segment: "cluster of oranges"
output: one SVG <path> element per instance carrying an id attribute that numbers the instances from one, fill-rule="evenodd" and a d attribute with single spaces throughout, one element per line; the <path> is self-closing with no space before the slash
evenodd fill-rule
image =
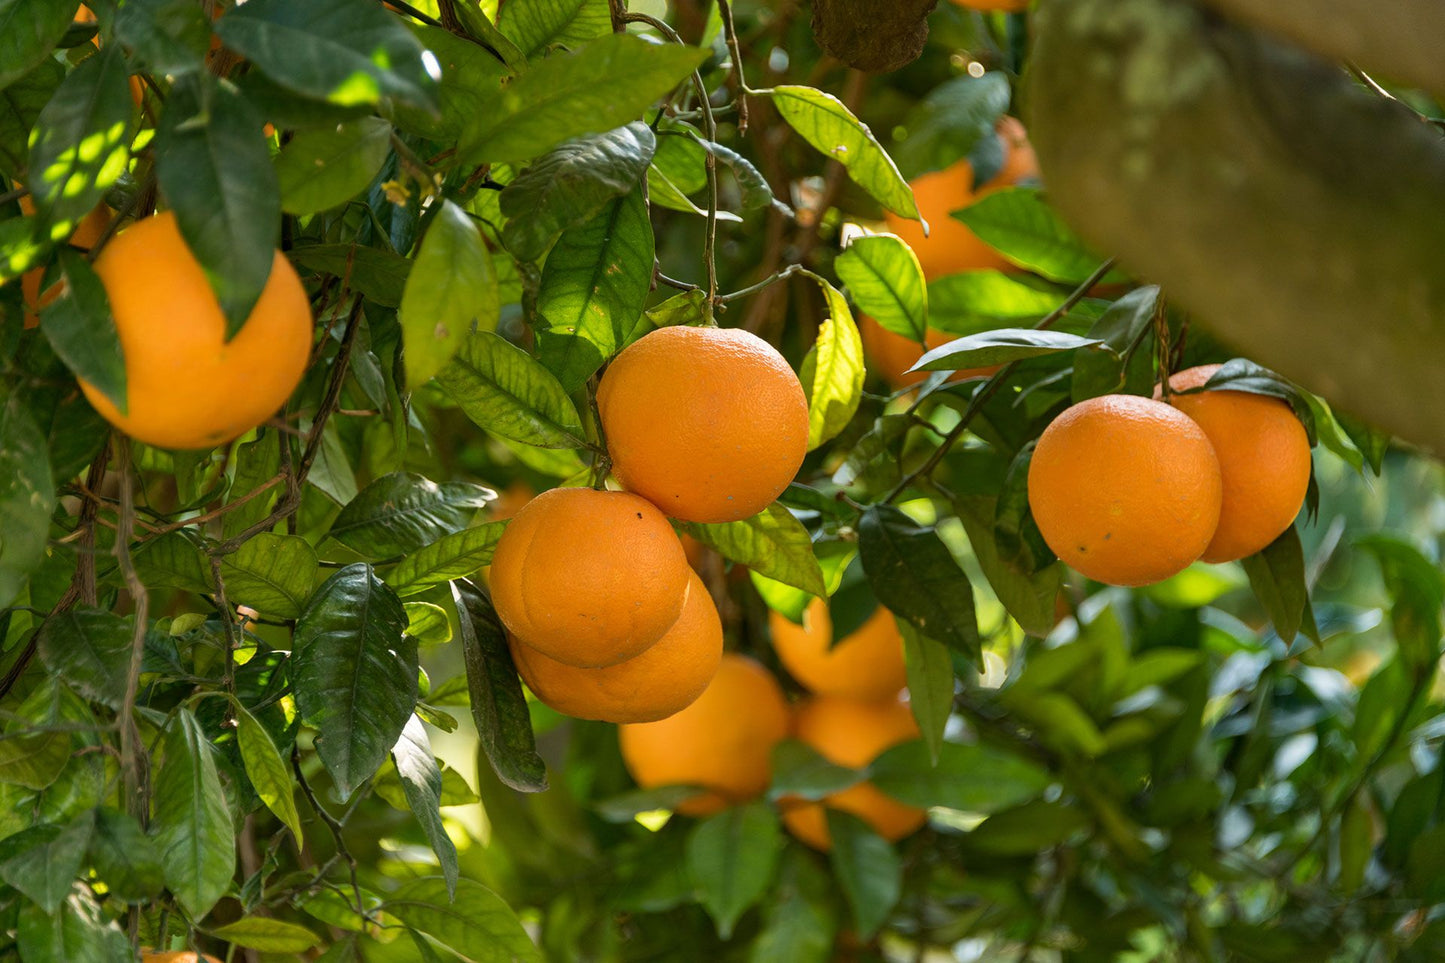
<path id="1" fill-rule="evenodd" d="M 569 716 L 634 724 L 667 718 L 695 701 L 719 671 L 723 645 L 720 620 L 705 586 L 693 572 L 668 518 L 716 524 L 752 517 L 776 499 L 792 480 L 807 450 L 808 404 L 797 375 L 775 349 L 752 334 L 736 329 L 669 327 L 653 331 L 622 351 L 606 370 L 597 392 L 598 414 L 614 473 L 627 492 L 556 488 L 535 498 L 514 516 L 497 546 L 490 573 L 493 602 L 507 633 L 518 671 L 540 700 Z"/>
<path id="2" fill-rule="evenodd" d="M 921 735 L 902 693 L 906 678 L 901 637 L 892 615 L 880 606 L 858 630 L 835 642 L 826 603 L 815 599 L 798 626 L 775 612 L 770 617 L 773 644 L 780 662 L 811 694 L 790 707 L 777 681 L 759 663 L 742 655 L 726 654 L 713 682 L 691 706 L 661 721 L 620 726 L 619 735 L 623 759 L 638 785 L 648 788 L 677 785 L 697 787 L 698 792 L 678 805 L 680 813 L 706 815 L 761 795 L 771 780 L 771 751 L 784 739 L 793 736 L 836 765 L 857 769 L 865 768 L 886 749 Z M 785 826 L 802 841 L 824 852 L 831 847 L 827 808 L 852 813 L 888 840 L 897 840 L 923 826 L 926 811 L 897 802 L 864 780 L 817 801 L 787 798 L 778 801 Z"/>
<path id="3" fill-rule="evenodd" d="M 1307 494 L 1311 470 L 1310 444 L 1303 426 L 1285 402 L 1271 397 L 1225 389 L 1149 398 L 1111 394 L 1072 405 L 1050 424 L 1038 441 L 1028 475 L 1029 502 L 1038 528 L 1051 549 L 1072 568 L 1097 581 L 1124 586 L 1147 585 L 1172 576 L 1195 561 L 1222 562 L 1243 558 L 1264 549 L 1292 524 Z M 1202 388 L 1220 367 L 1210 364 L 1181 371 L 1169 379 L 1171 393 Z"/>

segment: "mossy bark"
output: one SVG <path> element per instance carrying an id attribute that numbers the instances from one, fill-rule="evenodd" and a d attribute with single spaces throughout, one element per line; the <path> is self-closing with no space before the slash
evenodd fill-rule
<path id="1" fill-rule="evenodd" d="M 1080 233 L 1145 278 L 1163 285 L 1169 297 L 1234 348 L 1405 439 L 1445 452 L 1445 261 L 1445 140 L 1400 105 L 1363 91 L 1338 68 L 1250 28 L 1232 25 L 1186 0 L 1044 0 L 1027 90 L 1032 135 L 1051 200 Z"/>
<path id="2" fill-rule="evenodd" d="M 812 0 L 812 24 L 815 37 L 822 49 L 850 66 L 866 72 L 875 73 L 895 70 L 913 61 L 922 51 L 928 36 L 927 16 L 936 6 L 937 0 Z"/>

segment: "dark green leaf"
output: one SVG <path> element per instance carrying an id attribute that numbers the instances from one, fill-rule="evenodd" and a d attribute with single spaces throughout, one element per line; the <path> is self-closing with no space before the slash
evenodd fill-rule
<path id="1" fill-rule="evenodd" d="M 122 44 L 133 49 L 137 60 L 157 76 L 177 76 L 205 69 L 205 57 L 211 37 L 210 23 L 202 6 L 188 0 L 128 0 L 119 7 L 115 23 L 116 39 Z"/>
<path id="2" fill-rule="evenodd" d="M 80 869 L 93 830 L 93 820 L 89 813 L 65 825 L 41 824 L 3 840 L 3 852 L 0 856 L 0 878 L 35 902 L 48 914 L 54 915 L 71 890 L 73 881 Z"/>
<path id="3" fill-rule="evenodd" d="M 282 619 L 297 618 L 316 583 L 319 564 L 315 551 L 304 538 L 263 532 L 247 540 L 236 552 L 222 559 L 221 573 L 227 589 L 228 601 L 247 605 L 263 614 Z"/>
<path id="4" fill-rule="evenodd" d="M 657 45 L 627 34 L 611 34 L 586 44 L 577 53 L 551 55 L 508 84 L 482 115 L 473 118 L 464 130 L 457 150 L 463 163 L 514 162 L 533 158 L 567 139 L 614 128 L 638 118 L 644 110 L 673 89 L 705 59 L 707 52 L 690 46 Z"/>
<path id="5" fill-rule="evenodd" d="M 123 415 L 127 411 L 126 376 L 120 342 L 103 285 L 85 257 L 67 248 L 63 248 L 58 252 L 65 285 L 62 294 L 41 311 L 41 327 L 56 354 L 77 377 L 82 378 L 114 404 Z"/>
<path id="6" fill-rule="evenodd" d="M 545 263 L 536 307 L 547 327 L 538 332 L 538 355 L 568 391 L 574 391 L 622 346 L 623 334 L 639 317 L 651 285 L 654 261 L 654 240 L 646 201 L 640 188 L 607 204 L 594 218 L 561 234 Z"/>
<path id="7" fill-rule="evenodd" d="M 700 145 L 720 163 L 732 171 L 738 187 L 741 205 L 744 210 L 755 210 L 775 206 L 791 217 L 792 212 L 786 205 L 776 202 L 771 188 L 763 174 L 745 158 L 734 151 L 718 143 L 699 138 Z"/>
<path id="8" fill-rule="evenodd" d="M 496 545 L 506 525 L 506 521 L 496 521 L 446 535 L 429 545 L 408 554 L 386 577 L 387 583 L 402 597 L 418 594 L 437 584 L 472 575 L 490 562 Z"/>
<path id="9" fill-rule="evenodd" d="M 894 156 L 900 168 L 912 179 L 931 171 L 944 169 L 969 156 L 979 142 L 992 135 L 995 123 L 1007 108 L 1010 97 L 1010 84 L 1004 71 L 991 71 L 978 78 L 965 74 L 938 85 L 905 115 L 901 128 L 907 135 L 895 143 Z"/>
<path id="10" fill-rule="evenodd" d="M 415 390 L 439 372 L 460 349 L 470 331 L 489 332 L 495 329 L 500 315 L 500 295 L 496 271 L 478 227 L 462 208 L 450 201 L 444 201 L 425 237 L 408 278 L 399 313 L 404 338 L 407 385 Z"/>
<path id="11" fill-rule="evenodd" d="M 300 954 L 310 949 L 320 941 L 313 931 L 297 924 L 267 917 L 250 916 L 242 918 L 210 931 L 213 936 L 234 944 L 270 953 Z"/>
<path id="12" fill-rule="evenodd" d="M 206 593 L 212 591 L 209 566 L 203 550 L 193 535 L 179 530 L 145 541 L 134 555 L 135 568 L 143 583 L 150 588 L 174 588 L 189 592 Z"/>
<path id="13" fill-rule="evenodd" d="M 65 77 L 65 71 L 55 59 L 42 59 L 31 70 L 8 85 L 0 84 L 0 173 L 13 180 L 20 180 L 27 163 L 29 137 L 38 117 Z M 9 37 L 0 37 L 0 45 L 7 41 Z"/>
<path id="14" fill-rule="evenodd" d="M 116 922 L 106 917 L 85 884 L 77 882 L 57 914 L 48 916 L 38 905 L 25 903 L 19 909 L 16 931 L 16 946 L 21 960 L 36 963 L 112 963 L 130 958 L 130 949 L 128 941 Z"/>
<path id="15" fill-rule="evenodd" d="M 509 71 L 519 74 L 527 69 L 527 56 L 488 16 L 481 8 L 480 3 L 465 2 L 456 4 L 452 8 L 469 38 L 479 39 L 489 48 L 488 53 L 495 51 L 495 57 L 500 59 Z M 537 3 L 516 6 L 521 10 L 513 9 L 513 13 L 537 9 Z"/>
<path id="16" fill-rule="evenodd" d="M 1336 888 L 1344 894 L 1352 894 L 1362 886 L 1373 847 L 1373 827 L 1371 815 L 1361 795 L 1357 795 L 1346 808 L 1340 822 L 1338 840 L 1340 860 Z"/>
<path id="17" fill-rule="evenodd" d="M 469 963 L 542 963 L 543 958 L 506 902 L 482 884 L 470 879 L 459 879 L 454 898 L 450 896 L 446 881 L 438 877 L 424 877 L 407 881 L 387 898 L 383 908 L 408 926 L 433 938 Z"/>
<path id="18" fill-rule="evenodd" d="M 1209 390 L 1235 390 L 1277 398 L 1288 403 L 1305 428 L 1311 447 L 1318 441 L 1312 407 L 1298 387 L 1274 372 L 1244 358 L 1235 358 L 1226 362 L 1213 374 L 1205 385 L 1177 393 L 1188 394 Z"/>
<path id="19" fill-rule="evenodd" d="M 806 743 L 790 738 L 779 742 L 772 750 L 771 758 L 773 775 L 768 795 L 773 800 L 789 797 L 817 800 L 855 785 L 866 775 L 862 772 L 832 763 Z"/>
<path id="20" fill-rule="evenodd" d="M 1056 801 L 1036 800 L 1018 807 L 1004 810 L 986 819 L 966 837 L 970 846 L 987 853 L 1009 856 L 1031 855 L 1068 842 L 1074 835 L 1087 829 L 1091 824 L 1089 817 L 1077 807 Z"/>
<path id="21" fill-rule="evenodd" d="M 814 276 L 822 291 L 829 315 L 819 328 L 815 344 L 804 361 L 800 377 L 808 400 L 809 418 L 808 450 L 812 450 L 835 437 L 849 424 L 859 405 L 866 373 L 861 338 L 845 299 L 831 284 Z"/>
<path id="22" fill-rule="evenodd" d="M 478 332 L 467 339 L 450 365 L 439 373 L 438 382 L 474 423 L 493 434 L 527 444 L 547 448 L 579 448 L 584 446 L 581 419 L 567 392 L 550 372 L 524 351 L 491 332 Z"/>
<path id="23" fill-rule="evenodd" d="M 1403 664 L 1398 658 L 1392 658 L 1373 673 L 1361 689 L 1356 709 L 1352 736 L 1361 762 L 1367 762 L 1387 748 L 1390 735 L 1398 724 L 1402 713 L 1407 712 L 1410 690 L 1410 680 Z"/>
<path id="24" fill-rule="evenodd" d="M 909 371 L 959 370 L 1002 364 L 1102 344 L 1099 340 L 1051 330 L 1015 328 L 994 330 L 960 338 L 928 351 Z"/>
<path id="25" fill-rule="evenodd" d="M 438 858 L 445 878 L 449 897 L 455 897 L 458 875 L 457 852 L 443 824 L 439 809 L 442 803 L 443 779 L 424 726 L 414 714 L 407 722 L 398 741 L 392 749 L 392 757 L 407 801 Z"/>
<path id="26" fill-rule="evenodd" d="M 947 646 L 923 635 L 909 622 L 899 622 L 903 639 L 910 707 L 931 754 L 931 762 L 937 763 L 946 725 L 951 713 L 954 691 L 954 673 L 953 662 Z"/>
<path id="27" fill-rule="evenodd" d="M 1055 563 L 1027 576 L 1000 558 L 995 533 L 995 499 L 979 496 L 960 496 L 954 500 L 955 511 L 967 534 L 976 559 L 995 596 L 1026 633 L 1042 637 L 1051 631 L 1055 622 L 1055 607 L 1063 580 L 1063 567 Z"/>
<path id="28" fill-rule="evenodd" d="M 1064 300 L 1056 291 L 1042 290 L 1023 279 L 995 270 L 979 270 L 951 274 L 929 283 L 929 320 L 932 327 L 948 332 L 963 335 L 991 329 L 1003 324 L 1042 317 L 1057 308 Z"/>
<path id="29" fill-rule="evenodd" d="M 337 206 L 354 197 L 372 182 L 390 151 L 391 125 L 381 118 L 365 117 L 340 123 L 332 127 L 301 131 L 295 134 L 282 150 L 276 162 L 282 209 L 289 213 L 307 214 Z"/>
<path id="30" fill-rule="evenodd" d="M 533 163 L 500 193 L 501 212 L 509 218 L 501 234 L 506 247 L 520 260 L 538 260 L 562 232 L 594 218 L 611 200 L 631 192 L 645 173 L 656 149 L 656 137 L 646 124 L 634 122 L 607 132 L 566 141 Z"/>
<path id="31" fill-rule="evenodd" d="M 54 614 L 44 622 L 37 637 L 38 652 L 46 667 L 87 697 L 115 708 L 120 707 L 124 697 L 132 638 L 132 628 L 128 621 L 107 611 L 88 608 L 76 608 Z"/>
<path id="32" fill-rule="evenodd" d="M 437 483 L 413 472 L 396 472 L 381 477 L 369 484 L 344 508 L 331 527 L 330 536 L 358 553 L 371 558 L 383 558 L 407 554 L 427 546 L 439 538 L 465 530 L 476 511 L 484 507 L 496 494 L 489 489 L 466 482 Z"/>
<path id="33" fill-rule="evenodd" d="M 49 57 L 70 26 L 79 5 L 78 0 L 0 0 L 0 88 L 4 88 L 36 67 Z"/>
<path id="34" fill-rule="evenodd" d="M 501 33 L 513 42 L 524 56 L 530 58 L 552 45 L 573 46 L 611 32 L 611 18 L 606 0 L 533 0 L 533 2 L 503 4 L 497 26 Z"/>
<path id="35" fill-rule="evenodd" d="M 981 664 L 980 643 L 970 581 L 934 530 L 921 527 L 899 510 L 887 505 L 871 507 L 863 514 L 859 528 L 859 553 L 867 578 L 881 604 L 931 638 L 937 639 L 971 659 L 976 665 Z"/>
<path id="36" fill-rule="evenodd" d="M 917 257 L 902 239 L 888 233 L 857 238 L 835 259 L 834 266 L 839 277 L 848 287 L 849 294 L 856 305 L 886 329 L 914 341 L 922 341 L 927 328 L 928 314 L 927 287 Z"/>
<path id="37" fill-rule="evenodd" d="M 1356 546 L 1370 552 L 1377 560 L 1393 604 L 1391 609 L 1392 625 L 1401 657 L 1412 671 L 1434 664 L 1439 657 L 1442 632 L 1441 608 L 1445 601 L 1445 575 L 1414 545 L 1405 539 L 1383 533 L 1375 533 L 1356 540 Z"/>
<path id="38" fill-rule="evenodd" d="M 440 70 L 440 79 L 436 89 L 440 112 L 412 107 L 396 102 L 384 105 L 384 112 L 398 127 L 438 142 L 454 144 L 464 131 L 475 125 L 481 115 L 492 108 L 511 72 L 495 55 L 479 44 L 448 32 L 444 28 L 412 24 L 410 30 L 435 58 Z"/>
<path id="39" fill-rule="evenodd" d="M 826 592 L 821 569 L 813 551 L 811 537 L 803 526 L 788 510 L 776 503 L 752 518 L 726 523 L 682 523 L 682 530 L 727 558 L 744 565 L 764 576 L 799 588 L 816 596 L 824 596 Z"/>
<path id="40" fill-rule="evenodd" d="M 1381 473 L 1384 456 L 1391 443 L 1391 435 L 1351 415 L 1335 411 L 1336 421 L 1361 453 L 1376 475 Z M 0 100 L 5 96 L 5 92 L 0 91 Z"/>
<path id="41" fill-rule="evenodd" d="M 315 593 L 296 623 L 290 672 L 298 713 L 302 721 L 320 730 L 315 747 L 335 783 L 339 794 L 344 800 L 379 768 L 412 714 L 417 698 L 418 662 L 415 640 L 405 637 L 406 617 L 399 598 L 372 573 L 370 565 L 358 563 L 339 570 Z"/>
<path id="42" fill-rule="evenodd" d="M 133 816 L 110 808 L 96 809 L 94 828 L 89 845 L 88 859 L 111 896 L 127 902 L 141 902 L 157 897 L 165 882 L 160 856 L 153 839 L 147 836 Z"/>
<path id="43" fill-rule="evenodd" d="M 294 801 L 294 781 L 268 731 L 244 706 L 236 703 L 234 708 L 237 725 L 237 740 L 246 775 L 259 798 L 291 832 L 299 849 L 303 846 L 304 840 L 299 814 Z"/>
<path id="44" fill-rule="evenodd" d="M 898 745 L 880 755 L 871 766 L 871 781 L 880 790 L 902 802 L 919 807 L 942 806 L 967 812 L 991 813 L 1012 807 L 1042 792 L 1052 782 L 1049 774 L 1031 762 L 986 746 L 944 743 L 937 766 L 930 766 L 927 747 L 920 739 Z"/>
<path id="45" fill-rule="evenodd" d="M 887 919 L 901 896 L 903 869 L 902 862 L 893 847 L 859 818 L 849 813 L 829 808 L 826 815 L 832 846 L 830 856 L 832 868 L 850 906 L 859 938 L 870 939 Z"/>
<path id="46" fill-rule="evenodd" d="M 764 924 L 750 951 L 748 963 L 775 963 L 782 960 L 791 963 L 824 963 L 831 958 L 838 924 L 831 879 L 811 856 L 797 847 L 790 847 L 784 853 L 778 873 L 778 883 L 763 906 Z"/>
<path id="47" fill-rule="evenodd" d="M 494 770 L 503 783 L 521 792 L 540 792 L 547 788 L 546 767 L 536 750 L 529 712 L 509 651 L 505 634 L 488 597 L 467 579 L 451 582 L 452 595 L 457 607 L 473 718 L 484 750 Z"/>
<path id="48" fill-rule="evenodd" d="M 1260 552 L 1241 561 L 1256 596 L 1270 617 L 1280 638 L 1287 643 L 1292 642 L 1300 628 L 1304 609 L 1308 602 L 1303 552 L 1297 530 L 1292 525 L 1272 543 Z"/>
<path id="49" fill-rule="evenodd" d="M 771 883 L 776 870 L 781 835 L 776 814 L 768 804 L 755 802 L 730 808 L 699 823 L 690 834 L 687 844 L 687 866 L 703 906 L 715 921 L 720 939 L 730 939 L 735 925 L 742 913 L 760 899 Z"/>
<path id="50" fill-rule="evenodd" d="M 406 281 L 412 266 L 411 261 L 397 254 L 373 248 L 347 244 L 326 244 L 296 247 L 289 252 L 297 266 L 334 275 L 372 301 L 388 307 L 398 307 L 401 303 Z"/>
<path id="51" fill-rule="evenodd" d="M 1072 400 L 1076 402 L 1106 394 L 1126 392 L 1131 360 L 1150 331 L 1158 303 L 1159 288 L 1153 285 L 1137 288 L 1111 304 L 1089 330 L 1089 337 L 1101 339 L 1106 350 L 1082 349 L 1075 354 L 1071 394 Z"/>
<path id="52" fill-rule="evenodd" d="M 174 213 L 185 241 L 207 274 L 227 320 L 227 338 L 239 331 L 266 285 L 274 260 L 281 219 L 279 184 L 262 132 L 263 122 L 231 86 L 214 81 L 207 73 L 179 79 L 172 87 L 156 136 L 156 169 L 160 187 Z"/>
<path id="53" fill-rule="evenodd" d="M 365 0 L 314 0 L 300 5 L 289 0 L 250 0 L 232 9 L 215 24 L 215 30 L 227 47 L 245 56 L 275 82 L 304 95 L 322 98 L 344 105 L 376 102 L 385 96 L 425 108 L 434 105 L 434 82 L 426 69 L 422 44 L 379 4 Z"/>
<path id="54" fill-rule="evenodd" d="M 912 190 L 866 124 L 862 123 L 842 102 L 832 95 L 810 87 L 794 85 L 781 85 L 767 92 L 782 118 L 810 144 L 826 156 L 841 163 L 852 179 L 886 208 L 905 218 L 919 217 Z"/>
<path id="55" fill-rule="evenodd" d="M 1030 187 L 1011 187 L 989 192 L 953 216 L 967 225 L 982 240 L 1012 262 L 1054 281 L 1069 284 L 1079 284 L 1091 276 L 1104 259 L 1092 253 L 1045 201 L 1039 189 Z"/>
<path id="56" fill-rule="evenodd" d="M 236 863 L 234 831 L 227 800 L 219 778 L 210 741 L 189 709 L 178 709 L 165 736 L 163 761 L 153 783 L 151 833 L 159 847 L 166 884 L 192 919 L 204 918 L 230 886 Z"/>
<path id="57" fill-rule="evenodd" d="M 1027 489 L 1027 481 L 1035 444 L 1031 440 L 1021 448 L 1010 464 L 997 500 L 993 525 L 993 532 L 997 556 L 1006 565 L 1023 575 L 1030 576 L 1046 569 L 1056 561 L 1056 556 L 1044 540 L 1032 515 Z"/>

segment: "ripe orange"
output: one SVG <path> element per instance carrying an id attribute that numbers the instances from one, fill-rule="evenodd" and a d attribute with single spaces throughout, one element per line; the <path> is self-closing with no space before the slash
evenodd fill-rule
<path id="1" fill-rule="evenodd" d="M 558 711 L 573 717 L 619 723 L 651 722 L 671 716 L 694 702 L 716 674 L 723 652 L 723 635 L 718 613 L 704 585 L 696 575 L 690 573 L 682 610 L 673 626 L 653 645 L 631 659 L 603 668 L 577 668 L 549 658 L 517 638 L 509 639 L 513 660 L 524 682 L 541 701 Z"/>
<path id="2" fill-rule="evenodd" d="M 1207 562 L 1224 562 L 1246 557 L 1262 550 L 1290 526 L 1302 507 L 1311 474 L 1311 453 L 1306 431 L 1287 403 L 1279 399 L 1233 390 L 1213 390 L 1196 394 L 1171 396 L 1170 403 L 1197 423 L 1214 447 L 1222 477 L 1222 505 L 1217 530 L 1201 558 Z M 1219 369 L 1221 365 L 1205 365 L 1178 372 L 1170 378 L 1171 390 L 1180 391 L 1203 386 Z"/>
<path id="3" fill-rule="evenodd" d="M 924 380 L 930 372 L 908 372 L 909 368 L 919 360 L 924 352 L 918 343 L 885 328 L 868 315 L 859 315 L 859 329 L 864 349 L 873 370 L 895 389 L 912 386 Z M 949 377 L 948 381 L 959 381 L 992 375 L 1000 366 L 995 365 L 976 368 L 958 370 Z M 954 340 L 957 336 L 929 328 L 926 333 L 925 342 L 930 350 Z"/>
<path id="4" fill-rule="evenodd" d="M 794 735 L 834 764 L 854 768 L 868 766 L 883 750 L 921 736 L 910 709 L 895 696 L 880 700 L 859 700 L 836 696 L 816 696 L 798 706 L 794 714 Z M 862 819 L 887 840 L 895 841 L 919 829 L 927 820 L 926 811 L 894 800 L 866 781 L 826 797 L 820 802 L 792 801 L 781 809 L 784 823 L 797 838 L 816 849 L 827 852 L 831 847 L 825 807 L 846 811 Z"/>
<path id="5" fill-rule="evenodd" d="M 56 284 L 42 292 L 41 287 L 45 271 L 44 267 L 36 267 L 22 274 L 21 285 L 25 308 L 24 327 L 33 328 L 39 325 L 39 312 L 61 295 L 61 286 Z M 87 251 L 97 244 L 111 223 L 111 211 L 103 204 L 99 204 L 86 215 L 75 228 L 67 243 Z M 35 210 L 31 196 L 25 195 L 18 201 L 24 215 L 34 216 Z"/>
<path id="6" fill-rule="evenodd" d="M 627 489 L 642 495 L 672 517 L 695 522 L 726 522 L 752 517 L 772 503 L 793 479 L 807 451 L 808 404 L 797 375 L 772 345 L 740 329 L 675 326 L 655 330 L 625 349 L 610 363 L 597 392 L 598 409 L 616 475 Z"/>
<path id="7" fill-rule="evenodd" d="M 997 130 L 1005 146 L 1005 162 L 997 174 L 975 192 L 972 163 L 964 159 L 943 170 L 927 173 L 910 182 L 919 211 L 931 227 L 926 239 L 918 222 L 885 211 L 885 218 L 890 230 L 907 242 L 917 256 L 928 280 L 964 271 L 988 269 L 1014 270 L 1013 266 L 949 213 L 967 207 L 985 194 L 1038 176 L 1037 160 L 1023 125 L 1014 118 L 1006 116 L 999 119 Z"/>
<path id="8" fill-rule="evenodd" d="M 681 544 L 665 517 L 645 499 L 626 493 L 569 488 L 548 490 L 530 501 L 512 518 L 497 545 L 491 565 L 490 585 L 497 614 L 509 633 L 550 658 L 572 666 L 594 668 L 613 665 L 638 655 L 658 641 L 676 622 L 682 610 L 690 573 Z"/>
<path id="9" fill-rule="evenodd" d="M 815 693 L 846 696 L 863 699 L 879 699 L 893 697 L 907 684 L 902 637 L 892 613 L 881 606 L 854 632 L 835 643 L 829 610 L 825 600 L 815 598 L 805 611 L 803 625 L 799 626 L 777 612 L 770 612 L 770 626 L 774 649 L 783 665 L 796 680 Z"/>
<path id="10" fill-rule="evenodd" d="M 107 291 L 125 361 L 128 409 L 124 414 L 87 382 L 79 382 L 90 402 L 102 416 L 132 437 L 158 447 L 199 450 L 224 443 L 253 428 L 279 409 L 298 384 L 308 362 L 314 322 L 306 293 L 289 261 L 277 250 L 264 292 L 237 335 L 225 342 L 225 320 L 206 275 L 182 237 L 173 214 L 163 213 L 141 220 L 115 236 L 93 265 Z"/>
<path id="11" fill-rule="evenodd" d="M 1157 582 L 1178 572 L 1200 557 L 1212 539 L 1219 520 L 1222 490 L 1219 463 L 1207 436 L 1190 418 L 1166 404 L 1133 395 L 1109 395 L 1086 400 L 1067 409 L 1044 430 L 1033 455 L 1028 478 L 1029 501 L 1036 523 L 1046 542 L 1067 564 L 1090 578 L 1113 585 L 1136 586 Z"/>
<path id="12" fill-rule="evenodd" d="M 141 963 L 222 963 L 216 958 L 206 954 L 197 954 L 191 951 L 168 951 L 162 952 L 142 951 Z"/>
<path id="13" fill-rule="evenodd" d="M 701 696 L 688 707 L 661 721 L 619 726 L 619 742 L 624 762 L 637 784 L 645 789 L 669 785 L 694 785 L 706 790 L 677 806 L 679 812 L 695 816 L 707 815 L 762 794 L 771 779 L 771 749 L 788 734 L 788 714 L 784 696 L 775 679 L 761 665 L 746 656 L 730 653 L 724 655 L 715 677 Z"/>

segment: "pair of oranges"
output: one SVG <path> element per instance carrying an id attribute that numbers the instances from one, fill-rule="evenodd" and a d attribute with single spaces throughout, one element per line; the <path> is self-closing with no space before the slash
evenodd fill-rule
<path id="1" fill-rule="evenodd" d="M 495 608 L 508 633 L 516 669 L 541 701 L 570 716 L 622 723 L 663 719 L 693 702 L 713 678 L 722 657 L 722 629 L 715 607 L 666 517 L 701 523 L 733 522 L 753 516 L 772 503 L 793 479 L 807 449 L 808 405 L 797 375 L 774 348 L 746 331 L 705 327 L 669 327 L 653 331 L 619 353 L 603 375 L 597 394 L 598 413 L 613 471 L 627 492 L 556 488 L 536 497 L 515 515 L 498 544 L 489 573 Z"/>
<path id="2" fill-rule="evenodd" d="M 1211 390 L 1192 394 L 1171 394 L 1168 401 L 1115 394 L 1090 399 L 1068 408 L 1044 430 L 1033 455 L 1028 478 L 1029 502 L 1038 528 L 1051 549 L 1072 568 L 1097 581 L 1124 586 L 1147 585 L 1172 576 L 1195 561 L 1225 562 L 1256 554 L 1291 526 L 1307 494 L 1311 470 L 1310 444 L 1303 426 L 1283 400 L 1235 390 Z M 1207 365 L 1181 371 L 1169 379 L 1171 392 L 1203 387 L 1221 366 Z"/>
<path id="3" fill-rule="evenodd" d="M 814 600 L 800 626 L 775 613 L 770 616 L 773 645 L 780 661 L 812 694 L 790 708 L 777 681 L 756 661 L 733 653 L 726 656 L 713 682 L 695 703 L 663 721 L 620 726 L 619 736 L 624 762 L 639 785 L 648 788 L 670 785 L 697 786 L 700 792 L 678 805 L 678 811 L 698 817 L 759 796 L 771 781 L 771 752 L 779 742 L 792 735 L 834 764 L 855 769 L 865 767 L 887 748 L 919 737 L 919 729 L 901 694 L 905 680 L 902 640 L 892 614 L 880 607 L 861 627 L 835 644 L 826 602 Z M 831 848 L 826 812 L 829 807 L 857 815 L 883 837 L 894 841 L 918 829 L 926 820 L 926 811 L 895 801 L 865 781 L 834 793 L 817 802 L 786 798 L 778 801 L 785 826 L 798 838 L 821 851 Z"/>

